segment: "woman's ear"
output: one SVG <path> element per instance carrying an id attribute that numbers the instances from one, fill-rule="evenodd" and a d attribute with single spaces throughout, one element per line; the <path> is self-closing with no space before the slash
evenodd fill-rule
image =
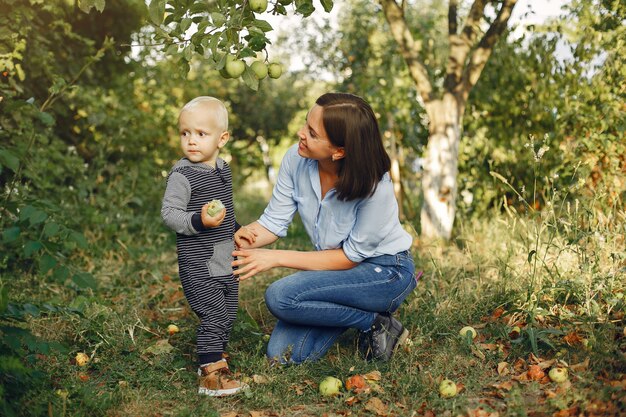
<path id="1" fill-rule="evenodd" d="M 345 149 L 344 147 L 340 147 L 336 149 L 331 156 L 331 157 L 333 161 L 337 161 L 344 158 L 345 156 Z"/>
<path id="2" fill-rule="evenodd" d="M 220 137 L 218 144 L 218 148 L 221 148 L 226 145 L 230 138 L 230 135 L 228 131 L 224 131 Z"/>

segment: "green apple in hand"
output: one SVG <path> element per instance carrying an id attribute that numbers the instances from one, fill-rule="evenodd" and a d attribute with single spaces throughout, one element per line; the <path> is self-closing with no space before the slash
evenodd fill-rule
<path id="1" fill-rule="evenodd" d="M 225 208 L 222 202 L 221 201 L 216 199 L 209 202 L 206 210 L 208 215 L 212 217 L 218 214 L 221 210 Z"/>

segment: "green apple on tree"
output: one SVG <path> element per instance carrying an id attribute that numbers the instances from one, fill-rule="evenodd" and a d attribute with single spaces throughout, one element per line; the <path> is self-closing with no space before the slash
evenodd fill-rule
<path id="1" fill-rule="evenodd" d="M 241 76 L 245 70 L 245 62 L 236 58 L 235 56 L 229 55 L 226 60 L 225 69 L 226 73 L 232 78 L 237 78 Z"/>
<path id="2" fill-rule="evenodd" d="M 339 392 L 343 385 L 341 380 L 331 376 L 327 376 L 320 382 L 319 387 L 319 391 L 321 395 L 326 396 L 335 396 L 339 394 Z"/>
<path id="3" fill-rule="evenodd" d="M 255 74 L 259 80 L 261 80 L 265 78 L 268 74 L 268 68 L 266 64 L 264 62 L 260 61 L 254 61 L 250 66 L 251 69 Z"/>
<path id="4" fill-rule="evenodd" d="M 274 62 L 269 64 L 268 69 L 268 74 L 270 78 L 276 79 L 280 77 L 282 73 L 282 68 L 281 64 Z"/>
<path id="5" fill-rule="evenodd" d="M 264 12 L 267 8 L 268 4 L 268 0 L 249 0 L 249 3 L 251 10 L 257 13 L 260 13 Z"/>

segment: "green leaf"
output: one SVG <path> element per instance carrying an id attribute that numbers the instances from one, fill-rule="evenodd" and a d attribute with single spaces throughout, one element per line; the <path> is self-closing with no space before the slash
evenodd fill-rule
<path id="1" fill-rule="evenodd" d="M 192 45 L 188 45 L 184 48 L 183 52 L 183 56 L 186 61 L 191 61 L 191 60 L 193 56 L 193 47 Z"/>
<path id="2" fill-rule="evenodd" d="M 88 243 L 83 234 L 75 231 L 72 231 L 69 236 L 70 239 L 76 243 L 79 248 L 84 249 L 88 248 Z"/>
<path id="3" fill-rule="evenodd" d="M 36 208 L 30 205 L 27 205 L 20 210 L 20 221 L 24 222 L 28 221 L 30 217 L 36 210 Z"/>
<path id="4" fill-rule="evenodd" d="M 25 313 L 27 313 L 33 316 L 33 317 L 37 317 L 40 315 L 40 311 L 35 305 L 28 303 L 26 305 L 25 303 L 22 307 Z"/>
<path id="5" fill-rule="evenodd" d="M 223 26 L 226 22 L 226 17 L 222 13 L 216 12 L 214 12 L 210 14 L 213 24 L 216 28 L 219 27 Z"/>
<path id="6" fill-rule="evenodd" d="M 151 22 L 155 24 L 155 25 L 159 25 L 163 22 L 165 10 L 165 6 L 166 0 L 151 0 L 148 9 Z"/>
<path id="7" fill-rule="evenodd" d="M 259 86 L 259 81 L 254 72 L 246 65 L 245 71 L 244 72 L 242 76 L 244 82 L 248 87 L 254 91 L 257 91 Z"/>
<path id="8" fill-rule="evenodd" d="M 64 283 L 67 278 L 68 278 L 69 274 L 69 270 L 66 266 L 62 265 L 55 269 L 52 276 L 53 280 L 60 283 Z"/>
<path id="9" fill-rule="evenodd" d="M 105 7 L 105 0 L 95 0 L 94 4 L 97 11 L 102 12 L 104 12 L 103 11 Z"/>
<path id="10" fill-rule="evenodd" d="M 269 32 L 273 30 L 273 28 L 270 23 L 264 20 L 256 19 L 255 18 L 254 25 L 254 26 L 264 32 Z"/>
<path id="11" fill-rule="evenodd" d="M 29 220 L 30 224 L 34 226 L 43 222 L 48 218 L 48 214 L 43 211 L 39 210 L 35 210 L 29 217 Z"/>
<path id="12" fill-rule="evenodd" d="M 535 250 L 531 250 L 533 251 L 530 251 L 528 255 L 528 260 L 527 258 L 529 265 L 532 261 L 533 255 L 536 255 L 537 251 Z"/>
<path id="13" fill-rule="evenodd" d="M 202 20 L 202 21 L 198 23 L 197 29 L 197 33 L 204 34 L 205 31 L 208 26 L 209 26 L 210 22 L 206 20 Z"/>
<path id="14" fill-rule="evenodd" d="M 5 166 L 14 172 L 16 172 L 19 168 L 19 162 L 20 164 L 19 158 L 9 151 L 5 149 L 0 149 L 0 165 Z"/>
<path id="15" fill-rule="evenodd" d="M 192 23 L 192 20 L 189 18 L 183 18 L 180 23 L 180 27 L 181 33 L 185 33 L 190 27 Z"/>
<path id="16" fill-rule="evenodd" d="M 52 237 L 58 235 L 60 228 L 60 227 L 57 223 L 53 222 L 48 222 L 44 227 L 43 232 L 45 237 Z"/>
<path id="17" fill-rule="evenodd" d="M 161 355 L 168 354 L 172 352 L 174 348 L 167 339 L 161 339 L 154 344 L 143 350 L 143 354 Z"/>
<path id="18" fill-rule="evenodd" d="M 72 278 L 72 281 L 80 288 L 89 288 L 95 290 L 97 287 L 97 283 L 95 279 L 92 274 L 85 272 L 75 274 Z"/>
<path id="19" fill-rule="evenodd" d="M 45 274 L 49 271 L 55 266 L 56 266 L 57 262 L 56 258 L 46 253 L 39 260 L 39 270 L 41 274 Z"/>
<path id="20" fill-rule="evenodd" d="M 6 310 L 9 302 L 8 289 L 6 286 L 2 286 L 1 288 L 0 286 L 0 314 L 4 313 Z"/>
<path id="21" fill-rule="evenodd" d="M 2 231 L 2 235 L 3 239 L 3 243 L 10 243 L 14 241 L 19 237 L 21 230 L 19 227 L 15 226 Z"/>
<path id="22" fill-rule="evenodd" d="M 330 12 L 333 8 L 333 1 L 331 0 L 321 0 L 321 3 L 323 7 L 326 12 Z"/>
<path id="23" fill-rule="evenodd" d="M 55 118 L 50 114 L 46 112 L 39 112 L 37 116 L 38 116 L 39 120 L 45 125 L 49 127 L 53 126 L 55 123 Z"/>
<path id="24" fill-rule="evenodd" d="M 29 258 L 43 247 L 42 243 L 38 241 L 28 241 L 24 246 L 23 250 L 24 252 L 25 257 Z"/>

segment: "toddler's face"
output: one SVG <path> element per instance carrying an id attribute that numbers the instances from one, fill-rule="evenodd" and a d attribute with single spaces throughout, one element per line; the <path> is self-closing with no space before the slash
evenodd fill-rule
<path id="1" fill-rule="evenodd" d="M 215 104 L 209 103 L 200 103 L 192 108 L 182 112 L 179 117 L 179 132 L 181 144 L 181 148 L 184 154 L 191 162 L 198 163 L 205 163 L 214 167 L 218 156 L 219 149 L 225 145 L 229 138 L 228 132 L 223 130 L 221 125 L 217 119 L 214 109 Z"/>

